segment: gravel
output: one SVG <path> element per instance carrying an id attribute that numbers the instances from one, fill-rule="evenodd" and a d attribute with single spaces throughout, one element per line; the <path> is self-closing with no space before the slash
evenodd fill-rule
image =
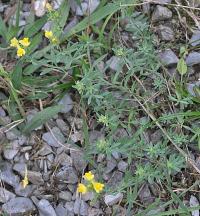
<path id="1" fill-rule="evenodd" d="M 60 112 L 63 113 L 67 113 L 71 111 L 73 107 L 73 102 L 70 95 L 68 94 L 66 94 L 59 102 L 58 104 L 61 105 L 62 108 Z"/>
<path id="2" fill-rule="evenodd" d="M 111 206 L 118 203 L 119 202 L 123 199 L 123 194 L 121 193 L 119 193 L 115 195 L 107 195 L 109 194 L 105 195 L 104 200 L 105 204 L 109 206 Z"/>
<path id="3" fill-rule="evenodd" d="M 159 53 L 159 58 L 161 62 L 164 66 L 170 67 L 175 66 L 178 62 L 179 59 L 178 58 L 174 52 L 170 49 L 168 49 Z"/>
<path id="4" fill-rule="evenodd" d="M 79 171 L 81 173 L 83 172 L 87 165 L 87 163 L 84 157 L 84 154 L 82 150 L 80 150 L 76 149 L 78 150 L 70 150 L 70 155 L 72 159 L 74 165 L 77 171 Z"/>
<path id="5" fill-rule="evenodd" d="M 2 187 L 0 187 L 0 203 L 5 203 L 9 201 L 9 200 L 14 198 L 17 196 L 15 194 L 9 191 Z"/>
<path id="6" fill-rule="evenodd" d="M 167 8 L 163 6 L 157 5 L 152 15 L 152 21 L 155 22 L 167 20 L 172 18 L 172 12 Z"/>
<path id="7" fill-rule="evenodd" d="M 174 41 L 175 37 L 174 36 L 174 31 L 170 27 L 162 25 L 159 25 L 157 31 L 158 29 L 158 34 L 161 39 L 161 40 L 166 41 Z"/>
<path id="8" fill-rule="evenodd" d="M 198 64 L 200 64 L 200 53 L 198 52 L 197 52 L 193 51 L 195 52 L 190 52 L 188 56 L 186 58 L 186 63 L 188 66 L 192 66 Z"/>
<path id="9" fill-rule="evenodd" d="M 28 198 L 21 197 L 17 197 L 10 200 L 10 201 L 4 204 L 3 203 L 2 209 L 6 214 L 14 216 L 23 215 L 29 215 L 33 213 L 34 210 L 35 212 L 35 206 L 34 206 L 32 201 Z"/>
<path id="10" fill-rule="evenodd" d="M 62 143 L 63 144 L 64 144 L 66 139 L 65 138 L 64 136 L 58 127 L 53 127 L 51 131 L 52 132 L 47 132 L 43 134 L 42 139 L 49 145 L 53 147 L 60 147 Z"/>
<path id="11" fill-rule="evenodd" d="M 189 201 L 190 207 L 198 207 L 199 206 L 199 202 L 197 198 L 194 196 L 192 194 Z M 200 214 L 198 209 L 196 210 L 194 210 L 190 213 L 192 213 L 192 216 L 199 216 Z"/>
<path id="12" fill-rule="evenodd" d="M 72 184 L 76 184 L 78 182 L 78 178 L 76 170 L 72 167 L 64 167 L 55 175 L 57 176 L 55 176 L 58 181 Z"/>
<path id="13" fill-rule="evenodd" d="M 128 163 L 124 161 L 120 161 L 117 166 L 119 171 L 124 172 L 125 172 L 128 166 Z"/>
<path id="14" fill-rule="evenodd" d="M 110 69 L 113 71 L 117 71 L 121 70 L 122 66 L 122 63 L 121 58 L 120 58 L 116 56 L 112 56 L 106 63 L 106 64 L 109 68 Z"/>
<path id="15" fill-rule="evenodd" d="M 56 212 L 55 211 L 51 204 L 50 204 L 48 200 L 42 199 L 41 199 L 37 204 L 38 209 L 41 215 L 44 216 L 57 216 Z"/>
<path id="16" fill-rule="evenodd" d="M 195 30 L 190 40 L 189 39 L 189 43 L 193 46 L 196 46 L 200 44 L 200 30 L 196 30 L 196 32 Z"/>
<path id="17" fill-rule="evenodd" d="M 85 201 L 81 200 L 80 209 L 80 215 L 84 216 L 88 216 L 88 210 L 89 206 Z"/>

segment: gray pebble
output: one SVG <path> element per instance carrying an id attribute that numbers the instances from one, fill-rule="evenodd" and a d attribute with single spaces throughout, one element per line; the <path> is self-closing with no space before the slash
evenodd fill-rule
<path id="1" fill-rule="evenodd" d="M 9 191 L 2 187 L 0 187 L 0 201 L 1 203 L 5 203 L 9 201 L 11 199 L 16 197 L 17 196 L 13 193 Z"/>
<path id="2" fill-rule="evenodd" d="M 171 66 L 170 67 L 175 65 L 177 64 L 179 59 L 178 58 L 174 52 L 170 49 L 166 49 L 168 50 L 163 51 L 160 53 L 159 54 L 159 58 L 161 62 L 164 66 L 169 66 L 167 67 Z"/>
<path id="3" fill-rule="evenodd" d="M 172 19 L 172 13 L 168 8 L 158 5 L 157 5 L 152 15 L 152 21 L 155 22 L 166 20 L 170 19 L 171 17 Z"/>
<path id="4" fill-rule="evenodd" d="M 189 53 L 189 54 L 186 58 L 186 63 L 188 66 L 192 66 L 198 64 L 200 64 L 200 53 L 199 52 L 195 52 L 196 51 Z"/>
<path id="5" fill-rule="evenodd" d="M 71 111 L 73 107 L 73 102 L 70 95 L 68 94 L 66 94 L 59 102 L 58 104 L 61 105 L 62 109 L 61 108 L 61 113 L 67 113 Z"/>
<path id="6" fill-rule="evenodd" d="M 119 193 L 115 195 L 105 195 L 104 200 L 105 204 L 109 206 L 111 206 L 118 203 L 119 202 L 123 199 L 123 194 L 121 193 Z"/>
<path id="7" fill-rule="evenodd" d="M 57 216 L 55 211 L 51 204 L 50 204 L 48 200 L 43 199 L 39 201 L 37 205 L 39 212 L 42 213 L 42 216 Z"/>
<path id="8" fill-rule="evenodd" d="M 88 205 L 85 201 L 81 200 L 80 209 L 80 215 L 83 216 L 88 216 L 88 210 L 89 206 Z"/>
<path id="9" fill-rule="evenodd" d="M 61 191 L 59 194 L 59 198 L 66 201 L 71 201 L 72 199 L 72 194 L 68 191 Z"/>
<path id="10" fill-rule="evenodd" d="M 118 170 L 122 172 L 125 172 L 128 166 L 128 163 L 124 161 L 120 161 L 118 164 Z"/>
<path id="11" fill-rule="evenodd" d="M 158 26 L 158 30 L 159 38 L 160 36 L 161 40 L 166 41 L 174 41 L 175 37 L 174 39 L 174 31 L 170 27 L 162 25 L 160 25 Z"/>
<path id="12" fill-rule="evenodd" d="M 196 30 L 196 32 L 195 30 L 190 40 L 189 39 L 189 43 L 193 46 L 196 46 L 200 44 L 200 30 Z"/>

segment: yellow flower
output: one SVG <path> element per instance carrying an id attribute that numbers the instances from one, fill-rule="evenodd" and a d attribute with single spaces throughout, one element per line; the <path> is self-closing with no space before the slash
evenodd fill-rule
<path id="1" fill-rule="evenodd" d="M 22 181 L 22 185 L 24 189 L 28 184 L 29 182 L 28 181 L 28 177 L 27 168 L 25 168 L 25 175 L 23 180 Z"/>
<path id="2" fill-rule="evenodd" d="M 100 193 L 103 189 L 104 188 L 104 184 L 102 184 L 98 182 L 92 182 L 93 187 L 96 192 L 96 193 Z"/>
<path id="3" fill-rule="evenodd" d="M 80 183 L 78 185 L 78 192 L 84 194 L 87 192 L 87 188 L 84 184 Z"/>
<path id="4" fill-rule="evenodd" d="M 19 57 L 23 57 L 21 56 L 25 55 L 25 50 L 23 48 L 19 47 L 17 51 L 17 56 Z"/>
<path id="5" fill-rule="evenodd" d="M 83 177 L 85 180 L 92 181 L 94 178 L 94 176 L 90 170 L 88 173 L 87 171 Z"/>
<path id="6" fill-rule="evenodd" d="M 52 11 L 53 9 L 50 3 L 46 3 L 46 5 L 45 6 L 48 11 Z"/>
<path id="7" fill-rule="evenodd" d="M 53 37 L 52 39 L 52 43 L 56 44 L 57 42 L 58 44 L 58 41 L 56 37 Z"/>
<path id="8" fill-rule="evenodd" d="M 54 36 L 53 35 L 52 31 L 45 31 L 45 37 L 49 39 L 50 39 Z"/>
<path id="9" fill-rule="evenodd" d="M 22 46 L 27 47 L 31 44 L 30 43 L 29 38 L 25 38 L 27 37 L 23 38 L 22 40 L 19 40 L 19 42 Z"/>
<path id="10" fill-rule="evenodd" d="M 15 36 L 12 40 L 11 38 L 10 45 L 11 47 L 15 47 L 18 48 L 19 47 L 19 43 L 17 39 L 16 38 Z"/>

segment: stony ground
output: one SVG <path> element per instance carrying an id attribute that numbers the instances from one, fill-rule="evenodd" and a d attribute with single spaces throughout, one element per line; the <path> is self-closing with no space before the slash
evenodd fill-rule
<path id="1" fill-rule="evenodd" d="M 83 121 L 77 107 L 79 105 L 73 92 L 68 92 L 59 103 L 63 105 L 63 110 L 44 126 L 39 127 L 28 137 L 24 136 L 15 126 L 8 115 L 5 105 L 0 106 L 0 139 L 1 148 L 0 177 L 1 181 L 0 190 L 0 201 L 2 211 L 10 215 L 29 215 L 52 216 L 69 216 L 78 215 L 85 216 L 116 215 L 121 216 L 126 215 L 126 208 L 120 204 L 123 199 L 123 193 L 114 194 L 104 194 L 103 197 L 95 202 L 91 202 L 94 197 L 94 193 L 89 193 L 80 197 L 77 191 L 77 185 L 81 180 L 82 176 L 86 170 L 91 170 L 91 166 L 86 162 L 81 145 L 83 142 Z M 167 69 L 170 76 L 176 76 L 176 66 L 178 62 L 178 53 L 170 47 L 169 49 L 161 49 L 167 44 L 176 44 L 182 37 L 180 29 L 184 27 L 184 19 L 180 20 L 175 16 L 173 7 L 168 5 L 173 1 L 169 0 L 160 0 L 158 4 L 143 4 L 141 7 L 143 13 L 150 17 L 151 23 L 151 29 L 155 33 L 159 51 L 158 56 Z M 96 155 L 94 158 L 97 163 L 101 164 L 104 170 L 103 181 L 112 188 L 117 187 L 118 183 L 122 181 L 125 171 L 129 165 L 127 156 L 116 152 L 112 152 L 112 156 L 108 158 L 103 154 Z M 191 49 L 186 59 L 186 62 L 190 69 L 187 87 L 189 92 L 194 95 L 193 86 L 200 86 L 199 75 L 200 53 Z M 156 185 L 143 184 L 138 193 L 138 199 L 144 206 L 153 202 L 158 197 Z M 12 3 L 4 2 L 0 4 L 0 12 L 2 17 L 8 19 L 12 22 L 11 15 Z M 30 0 L 26 0 L 23 6 L 23 10 L 20 21 L 21 26 L 26 25 L 26 19 L 29 15 L 31 4 Z M 98 139 L 104 136 L 105 131 L 91 128 L 89 135 L 90 143 L 94 142 Z M 195 30 L 189 39 L 191 46 L 195 47 L 200 44 L 200 30 Z M 163 137 L 159 130 L 147 135 L 149 140 L 153 143 L 157 142 Z M 84 14 L 78 6 L 73 5 L 72 9 L 75 15 L 68 28 L 75 22 L 78 17 Z M 118 59 L 114 56 L 107 62 L 102 63 L 109 65 L 110 69 L 114 71 L 117 64 Z M 28 186 L 23 189 L 21 182 L 25 174 L 26 166 L 28 169 L 28 178 L 30 182 Z M 37 108 L 31 107 L 27 112 L 27 121 L 31 121 L 32 116 L 39 111 Z M 189 199 L 190 205 L 194 206 L 199 204 L 198 200 L 196 196 L 191 195 Z M 7 96 L 5 91 L 0 91 L 0 105 L 2 101 L 6 100 Z M 43 14 L 42 8 L 39 5 L 36 9 L 37 16 Z M 91 12 L 99 5 L 99 1 L 93 1 Z M 122 136 L 126 131 L 119 129 L 118 136 Z M 123 32 L 125 40 L 129 41 L 127 32 Z M 5 59 L 4 52 L 0 52 L 0 59 Z M 155 214 L 164 210 L 157 208 Z M 87 8 L 87 1 L 84 2 L 83 8 Z M 79 143 L 79 148 L 75 147 L 74 143 Z M 198 209 L 193 215 L 199 215 Z M 48 28 L 48 22 L 45 27 Z"/>

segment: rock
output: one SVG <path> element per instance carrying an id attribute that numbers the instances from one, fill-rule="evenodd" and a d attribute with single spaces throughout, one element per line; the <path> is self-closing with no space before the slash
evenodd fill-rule
<path id="1" fill-rule="evenodd" d="M 194 207 L 198 207 L 199 206 L 199 202 L 197 198 L 195 196 L 191 195 L 189 202 L 191 208 Z M 199 215 L 199 210 L 193 210 L 192 212 L 192 216 L 199 216 L 200 214 Z"/>
<path id="2" fill-rule="evenodd" d="M 72 202 L 67 202 L 65 203 L 65 207 L 69 213 L 73 213 L 74 211 L 74 207 L 75 203 L 71 201 Z"/>
<path id="3" fill-rule="evenodd" d="M 192 66 L 198 64 L 200 64 L 200 53 L 199 52 L 195 52 L 196 51 L 189 53 L 189 54 L 186 58 L 186 63 L 188 66 Z"/>
<path id="4" fill-rule="evenodd" d="M 18 137 L 18 142 L 20 146 L 25 145 L 27 144 L 28 140 L 28 138 L 26 136 L 22 135 Z"/>
<path id="5" fill-rule="evenodd" d="M 80 7 L 79 5 L 76 9 L 76 15 L 79 16 L 84 16 L 82 15 L 86 14 L 88 8 L 88 4 L 86 2 L 82 2 Z"/>
<path id="6" fill-rule="evenodd" d="M 122 61 L 120 57 L 114 56 L 112 56 L 106 63 L 106 64 L 111 70 L 116 71 L 120 71 L 121 70 L 123 65 L 122 66 Z"/>
<path id="7" fill-rule="evenodd" d="M 56 122 L 59 129 L 65 134 L 66 134 L 70 131 L 69 126 L 62 120 L 64 119 L 56 119 Z"/>
<path id="8" fill-rule="evenodd" d="M 159 0 L 158 3 L 161 4 L 169 4 L 173 1 L 171 0 Z"/>
<path id="9" fill-rule="evenodd" d="M 104 135 L 101 131 L 93 130 L 94 131 L 90 131 L 89 134 L 89 140 L 91 145 L 94 144 L 99 140 L 104 139 L 105 136 Z"/>
<path id="10" fill-rule="evenodd" d="M 16 130 L 11 130 L 7 132 L 6 131 L 6 136 L 8 140 L 17 140 L 20 135 L 20 132 Z"/>
<path id="11" fill-rule="evenodd" d="M 70 95 L 68 94 L 66 94 L 59 102 L 58 104 L 62 106 L 62 108 L 60 112 L 63 113 L 67 113 L 71 111 L 73 107 L 73 102 Z"/>
<path id="12" fill-rule="evenodd" d="M 80 214 L 81 198 L 80 200 L 80 198 L 76 198 L 76 199 L 74 203 L 74 213 L 78 215 Z"/>
<path id="13" fill-rule="evenodd" d="M 152 21 L 155 22 L 167 20 L 171 18 L 172 18 L 172 13 L 168 8 L 158 5 L 157 5 L 152 15 Z"/>
<path id="14" fill-rule="evenodd" d="M 200 86 L 200 81 L 194 83 L 190 83 L 186 84 L 187 89 L 191 96 L 192 95 L 194 97 L 198 96 L 198 93 L 196 96 L 195 88 L 199 88 Z"/>
<path id="15" fill-rule="evenodd" d="M 34 171 L 27 170 L 29 171 L 27 173 L 29 181 L 35 185 L 39 185 L 44 184 L 44 181 L 42 177 L 42 174 L 38 172 Z M 25 174 L 25 172 L 26 167 L 25 163 L 17 163 L 13 166 L 13 170 L 14 170 L 19 173 L 23 178 Z"/>
<path id="16" fill-rule="evenodd" d="M 54 10 L 60 9 L 59 8 L 61 5 L 63 1 L 64 0 L 54 0 L 53 2 L 53 6 Z"/>
<path id="17" fill-rule="evenodd" d="M 78 18 L 77 17 L 73 17 L 71 21 L 67 24 L 63 31 L 63 33 L 66 33 L 70 31 L 78 22 Z"/>
<path id="18" fill-rule="evenodd" d="M 109 194 L 105 195 L 104 200 L 105 204 L 109 206 L 111 206 L 120 202 L 123 198 L 123 194 L 121 193 L 119 193 L 115 195 L 107 195 Z"/>
<path id="19" fill-rule="evenodd" d="M 42 147 L 37 153 L 37 154 L 41 156 L 45 156 L 53 152 L 52 148 L 50 148 L 52 147 L 47 144 L 45 142 Z"/>
<path id="20" fill-rule="evenodd" d="M 88 216 L 88 210 L 89 206 L 88 205 L 85 201 L 81 200 L 80 209 L 80 215 L 83 216 Z"/>
<path id="21" fill-rule="evenodd" d="M 150 8 L 151 10 L 150 5 L 150 3 L 147 3 L 142 5 L 142 9 L 144 14 L 150 14 Z"/>
<path id="22" fill-rule="evenodd" d="M 61 191 L 58 196 L 59 196 L 60 199 L 67 201 L 71 201 L 72 199 L 72 194 L 68 191 Z"/>
<path id="23" fill-rule="evenodd" d="M 15 141 L 10 142 L 8 145 L 4 146 L 3 151 L 4 158 L 8 160 L 12 160 L 17 154 L 19 151 L 19 145 L 17 140 L 13 140 Z"/>
<path id="24" fill-rule="evenodd" d="M 15 194 L 9 191 L 2 187 L 0 187 L 0 201 L 1 203 L 5 203 L 9 201 L 9 200 L 14 198 L 17 196 Z"/>
<path id="25" fill-rule="evenodd" d="M 43 31 L 50 31 L 52 27 L 53 23 L 52 21 L 47 21 L 43 27 L 42 28 Z"/>
<path id="26" fill-rule="evenodd" d="M 55 209 L 55 211 L 57 215 L 58 216 L 69 216 L 68 213 L 67 209 L 61 204 L 59 204 Z"/>
<path id="27" fill-rule="evenodd" d="M 162 39 L 160 40 L 167 41 L 174 41 L 175 37 L 174 39 L 174 33 L 172 29 L 173 28 L 167 27 L 169 26 L 159 25 L 158 27 L 158 31 L 159 37 Z"/>
<path id="28" fill-rule="evenodd" d="M 147 184 L 146 184 L 144 185 L 143 185 L 141 189 L 139 191 L 138 195 L 142 203 L 146 206 L 147 206 L 153 202 L 154 202 L 154 197 L 153 197 Z"/>
<path id="29" fill-rule="evenodd" d="M 115 159 L 113 158 L 109 159 L 111 160 L 107 160 L 107 165 L 105 171 L 106 175 L 107 174 L 113 171 L 117 165 L 117 163 Z"/>
<path id="30" fill-rule="evenodd" d="M 6 115 L 6 113 L 2 107 L 0 107 L 0 117 L 5 117 Z"/>
<path id="31" fill-rule="evenodd" d="M 50 204 L 48 200 L 42 199 L 38 202 L 37 206 L 40 213 L 42 213 L 42 216 L 57 216 L 55 211 L 51 204 Z"/>
<path id="32" fill-rule="evenodd" d="M 76 149 L 78 150 L 74 149 L 76 150 L 70 150 L 70 155 L 73 161 L 73 163 L 77 171 L 79 171 L 81 174 L 86 167 L 87 165 L 86 159 L 84 157 L 84 153 L 80 150 Z"/>
<path id="33" fill-rule="evenodd" d="M 85 201 L 89 201 L 94 199 L 95 197 L 95 196 L 94 192 L 90 191 L 86 192 L 88 193 L 82 194 L 82 200 Z"/>
<path id="34" fill-rule="evenodd" d="M 17 194 L 19 196 L 26 197 L 30 197 L 36 187 L 32 185 L 27 185 L 25 188 L 21 185 L 23 184 L 19 184 L 16 188 L 15 186 L 15 194 Z"/>
<path id="35" fill-rule="evenodd" d="M 0 165 L 0 180 L 5 183 L 13 187 L 15 187 L 20 184 L 19 182 L 20 180 L 18 176 L 13 173 L 12 169 L 12 165 L 9 163 L 5 162 L 1 162 Z"/>
<path id="36" fill-rule="evenodd" d="M 123 173 L 119 171 L 115 171 L 112 175 L 108 182 L 108 186 L 114 188 L 118 187 L 120 183 L 121 182 L 123 177 Z"/>
<path id="37" fill-rule="evenodd" d="M 196 30 L 196 32 L 195 30 L 190 40 L 189 39 L 189 43 L 193 46 L 196 46 L 200 44 L 200 30 Z"/>
<path id="38" fill-rule="evenodd" d="M 0 90 L 0 101 L 3 101 L 8 99 L 6 95 L 2 92 Z"/>
<path id="39" fill-rule="evenodd" d="M 150 138 L 150 139 L 153 144 L 156 144 L 162 140 L 163 134 L 161 130 L 157 130 L 153 133 L 151 133 Z"/>
<path id="40" fill-rule="evenodd" d="M 128 165 L 129 164 L 124 161 L 120 161 L 118 164 L 118 170 L 122 172 L 125 172 L 128 166 Z"/>
<path id="41" fill-rule="evenodd" d="M 41 17 L 45 14 L 46 8 L 45 10 L 46 0 L 37 0 L 34 2 L 34 6 L 35 14 L 36 16 Z"/>
<path id="42" fill-rule="evenodd" d="M 104 161 L 106 156 L 104 156 L 106 155 L 101 153 L 99 154 L 98 154 L 97 158 L 97 162 L 100 163 Z"/>
<path id="43" fill-rule="evenodd" d="M 114 151 L 113 150 L 112 155 L 116 160 L 119 160 L 121 157 L 121 153 L 117 152 L 118 151 Z"/>
<path id="44" fill-rule="evenodd" d="M 21 215 L 28 215 L 32 214 L 35 210 L 35 206 L 34 206 L 32 201 L 28 198 L 20 197 L 16 197 L 7 202 L 8 203 L 3 204 L 2 209 L 6 214 L 14 216 Z"/>
<path id="45" fill-rule="evenodd" d="M 61 164 L 63 166 L 72 166 L 73 162 L 71 157 L 67 154 L 65 152 L 61 152 L 63 153 L 57 155 L 55 159 L 55 163 L 57 164 Z"/>
<path id="46" fill-rule="evenodd" d="M 49 145 L 53 147 L 60 147 L 62 143 L 63 144 L 64 144 L 66 139 L 65 138 L 62 133 L 58 127 L 53 127 L 51 131 L 52 132 L 47 132 L 43 134 L 42 139 Z M 52 134 L 53 132 L 53 136 Z"/>
<path id="47" fill-rule="evenodd" d="M 89 207 L 88 212 L 88 216 L 98 216 L 103 215 L 103 211 L 100 209 L 93 208 Z"/>
<path id="48" fill-rule="evenodd" d="M 57 180 L 63 182 L 72 184 L 76 184 L 78 181 L 78 177 L 76 171 L 75 172 L 74 168 L 70 167 L 64 167 L 55 175 L 57 176 L 55 176 Z"/>
<path id="49" fill-rule="evenodd" d="M 159 58 L 161 62 L 164 66 L 168 66 L 169 67 L 173 66 L 177 64 L 179 60 L 175 53 L 170 49 L 168 49 L 160 53 L 159 54 Z"/>

